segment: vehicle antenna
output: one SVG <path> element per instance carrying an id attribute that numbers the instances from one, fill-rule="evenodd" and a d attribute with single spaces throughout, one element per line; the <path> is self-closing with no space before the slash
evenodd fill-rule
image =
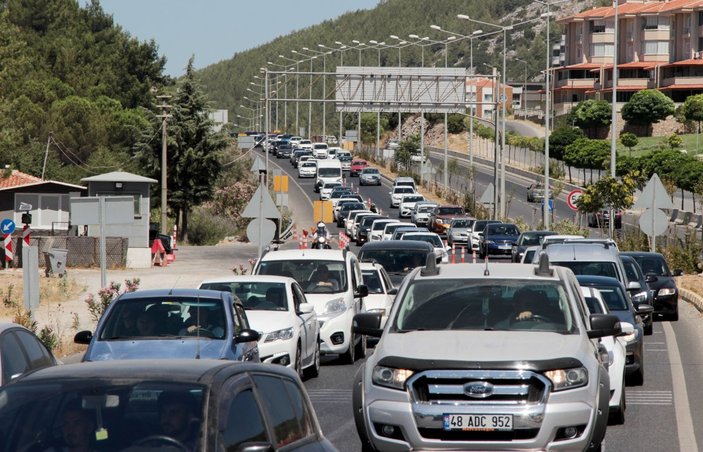
<path id="1" fill-rule="evenodd" d="M 195 359 L 201 359 L 200 336 L 200 299 L 198 294 L 197 300 L 196 315 L 196 354 Z"/>
<path id="2" fill-rule="evenodd" d="M 179 275 L 171 288 L 169 292 L 169 295 L 172 295 L 173 293 L 173 291 L 178 283 L 181 277 L 180 275 Z"/>
<path id="3" fill-rule="evenodd" d="M 490 273 L 488 267 L 488 254 L 486 254 L 485 259 L 485 263 L 484 276 L 490 276 Z"/>

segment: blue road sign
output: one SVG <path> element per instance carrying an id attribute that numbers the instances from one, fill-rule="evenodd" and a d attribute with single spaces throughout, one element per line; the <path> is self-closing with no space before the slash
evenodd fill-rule
<path id="1" fill-rule="evenodd" d="M 9 219 L 4 219 L 0 224 L 0 232 L 3 234 L 12 234 L 15 230 L 16 226 L 13 220 Z"/>
<path id="2" fill-rule="evenodd" d="M 553 210 L 553 199 L 549 199 L 548 205 L 548 209 L 551 213 Z M 544 200 L 542 200 L 542 206 L 544 206 Z"/>

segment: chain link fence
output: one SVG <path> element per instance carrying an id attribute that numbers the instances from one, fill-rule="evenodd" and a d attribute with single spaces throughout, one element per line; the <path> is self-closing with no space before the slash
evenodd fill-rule
<path id="1" fill-rule="evenodd" d="M 31 246 L 37 246 L 39 251 L 39 264 L 42 268 L 45 264 L 43 254 L 53 248 L 68 249 L 66 267 L 79 267 L 83 268 L 100 267 L 100 255 L 99 238 L 82 236 L 78 237 L 68 236 L 32 236 L 30 240 Z M 107 268 L 125 268 L 128 245 L 128 239 L 120 237 L 106 237 L 106 246 Z M 13 236 L 14 259 L 8 266 L 15 268 L 21 268 L 22 240 L 20 236 Z M 0 252 L 1 262 L 7 267 L 5 259 L 5 250 L 3 246 Z"/>

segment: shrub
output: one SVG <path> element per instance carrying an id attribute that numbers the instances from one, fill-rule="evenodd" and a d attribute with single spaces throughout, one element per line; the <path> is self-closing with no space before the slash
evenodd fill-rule
<path id="1" fill-rule="evenodd" d="M 232 222 L 218 215 L 214 215 L 208 208 L 200 207 L 193 210 L 189 223 L 188 239 L 191 244 L 200 246 L 205 245 L 215 245 L 227 236 L 236 234 L 236 230 Z"/>
<path id="2" fill-rule="evenodd" d="M 699 263 L 703 249 L 703 245 L 688 233 L 684 239 L 677 239 L 669 240 L 666 247 L 657 250 L 663 254 L 669 266 L 672 270 L 677 269 L 681 269 L 686 273 L 697 273 L 701 271 L 699 267 Z"/>
<path id="3" fill-rule="evenodd" d="M 99 290 L 96 298 L 95 294 L 89 294 L 84 301 L 87 304 L 89 313 L 95 322 L 97 322 L 103 314 L 107 308 L 117 297 L 123 293 L 134 292 L 139 288 L 140 280 L 139 278 L 134 278 L 131 280 L 125 280 L 125 290 L 120 292 L 121 285 L 113 281 L 106 287 Z"/>

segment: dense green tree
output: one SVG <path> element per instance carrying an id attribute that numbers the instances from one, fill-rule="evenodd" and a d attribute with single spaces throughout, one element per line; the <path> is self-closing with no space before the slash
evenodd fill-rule
<path id="1" fill-rule="evenodd" d="M 633 147 L 637 146 L 638 140 L 637 136 L 632 133 L 628 132 L 623 132 L 619 138 L 622 145 L 628 148 L 629 154 L 631 155 Z"/>
<path id="2" fill-rule="evenodd" d="M 697 134 L 696 151 L 699 151 L 699 138 L 701 126 L 701 121 L 703 121 L 703 94 L 688 96 L 681 107 L 684 118 L 688 121 L 695 121 L 697 124 L 696 132 Z"/>
<path id="3" fill-rule="evenodd" d="M 555 159 L 562 160 L 564 153 L 566 147 L 578 139 L 584 138 L 584 132 L 580 129 L 568 126 L 561 126 L 552 131 L 549 137 L 550 153 L 550 157 Z"/>
<path id="4" fill-rule="evenodd" d="M 578 103 L 571 111 L 571 117 L 574 125 L 584 129 L 594 131 L 602 127 L 607 127 L 611 124 L 612 114 L 611 104 L 604 100 L 587 99 Z"/>
<path id="5" fill-rule="evenodd" d="M 576 168 L 583 169 L 584 181 L 586 178 L 586 169 L 594 170 L 595 169 L 601 170 L 606 168 L 610 158 L 610 144 L 604 140 L 595 140 L 581 137 L 565 148 L 564 157 L 564 162 L 568 165 Z M 592 170 L 591 172 L 591 180 L 592 178 Z"/>
<path id="6" fill-rule="evenodd" d="M 643 127 L 650 128 L 652 124 L 660 121 L 673 114 L 675 109 L 673 101 L 661 92 L 657 90 L 648 89 L 636 92 L 622 108 L 621 112 L 623 119 L 634 125 Z"/>
<path id="7" fill-rule="evenodd" d="M 464 120 L 464 116 L 460 114 L 449 114 L 448 117 L 447 124 L 448 132 L 454 134 L 458 134 L 466 131 L 467 130 L 465 126 Z"/>
<path id="8" fill-rule="evenodd" d="M 170 103 L 173 107 L 170 112 L 172 116 L 168 125 L 169 138 L 168 145 L 168 203 L 172 214 L 179 222 L 179 230 L 187 241 L 189 213 L 193 207 L 212 198 L 215 183 L 221 170 L 220 159 L 227 144 L 224 134 L 212 132 L 213 123 L 208 117 L 208 106 L 196 79 L 193 68 L 193 58 L 191 58 L 186 69 L 186 73 Z M 144 145 L 140 155 L 145 167 L 152 177 L 160 180 L 161 161 L 160 163 L 161 147 L 160 139 Z M 159 122 L 155 116 L 154 130 L 158 130 Z"/>

